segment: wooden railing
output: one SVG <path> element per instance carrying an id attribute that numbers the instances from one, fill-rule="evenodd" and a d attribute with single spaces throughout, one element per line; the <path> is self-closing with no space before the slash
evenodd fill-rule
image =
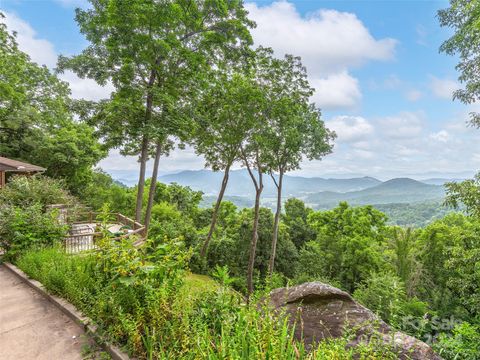
<path id="1" fill-rule="evenodd" d="M 70 233 L 64 240 L 64 245 L 67 252 L 71 253 L 75 253 L 86 250 L 91 250 L 96 248 L 96 243 L 98 238 L 104 235 L 102 232 L 98 232 L 97 229 L 101 223 L 98 219 L 99 215 L 104 215 L 106 214 L 90 211 L 89 212 L 77 213 L 73 216 L 67 216 L 67 222 L 71 227 L 70 231 L 78 232 L 74 234 Z M 114 237 L 114 240 L 124 239 L 134 235 L 138 236 L 136 243 L 138 244 L 142 243 L 145 237 L 145 226 L 142 224 L 120 213 L 109 213 L 106 217 L 107 223 L 112 225 L 119 224 L 130 228 L 123 234 Z"/>

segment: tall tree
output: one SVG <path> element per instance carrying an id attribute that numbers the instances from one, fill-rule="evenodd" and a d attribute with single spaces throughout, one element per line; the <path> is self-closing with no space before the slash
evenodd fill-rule
<path id="1" fill-rule="evenodd" d="M 205 257 L 215 228 L 218 212 L 228 183 L 230 168 L 240 157 L 240 146 L 245 140 L 252 125 L 252 107 L 258 95 L 258 90 L 248 77 L 240 73 L 226 74 L 222 72 L 215 77 L 217 81 L 205 91 L 202 102 L 197 112 L 193 144 L 197 153 L 203 155 L 206 161 L 206 166 L 211 167 L 213 171 L 224 171 L 222 183 L 214 208 L 208 233 L 201 250 L 201 257 Z"/>
<path id="2" fill-rule="evenodd" d="M 444 52 L 449 55 L 459 55 L 460 61 L 455 68 L 460 72 L 459 81 L 465 85 L 464 89 L 456 90 L 453 95 L 454 99 L 458 99 L 466 104 L 471 104 L 477 102 L 480 98 L 480 3 L 477 1 L 459 0 L 450 0 L 450 8 L 439 10 L 438 15 L 441 26 L 446 26 L 454 29 L 454 34 L 441 45 L 440 51 Z M 480 174 L 477 174 L 473 180 L 468 180 L 459 184 L 453 183 L 446 184 L 447 192 L 446 204 L 456 207 L 462 202 L 467 206 L 467 211 L 471 214 L 479 214 L 479 188 Z M 470 124 L 480 129 L 480 114 L 476 112 L 470 112 Z"/>
<path id="3" fill-rule="evenodd" d="M 269 265 L 269 274 L 273 274 L 282 202 L 282 195 L 283 179 L 286 172 L 299 168 L 303 156 L 310 160 L 318 159 L 331 152 L 332 147 L 331 142 L 335 137 L 334 133 L 325 128 L 324 124 L 320 117 L 320 113 L 313 104 L 309 104 L 309 97 L 313 94 L 313 90 L 308 83 L 306 69 L 302 66 L 300 58 L 287 55 L 282 59 L 271 59 L 268 70 L 268 112 L 265 141 L 268 141 L 270 151 L 265 153 L 265 160 L 270 166 L 270 174 L 277 189 L 277 204 L 272 238 L 271 255 Z"/>
<path id="4" fill-rule="evenodd" d="M 83 191 L 91 179 L 93 166 L 107 154 L 93 133 L 93 128 L 82 122 L 74 120 L 72 111 L 73 107 L 68 84 L 60 80 L 45 67 L 32 62 L 28 55 L 19 50 L 15 36 L 9 33 L 3 21 L 3 13 L 0 14 L 0 155 L 32 162 L 47 168 L 47 175 L 65 179 L 70 190 L 77 194 Z"/>
<path id="5" fill-rule="evenodd" d="M 446 26 L 454 29 L 454 34 L 440 46 L 440 50 L 450 55 L 459 54 L 460 61 L 455 68 L 460 72 L 459 81 L 465 84 L 465 88 L 454 92 L 453 97 L 467 104 L 477 102 L 480 98 L 480 3 L 477 1 L 461 0 L 450 0 L 450 8 L 439 10 L 438 15 L 441 26 Z M 472 125 L 478 128 L 480 127 L 480 114 L 472 112 L 470 121 Z"/>
<path id="6" fill-rule="evenodd" d="M 466 213 L 471 216 L 476 217 L 480 217 L 480 173 L 477 173 L 473 179 L 468 179 L 461 182 L 450 182 L 445 184 L 446 192 L 445 204 L 458 210 L 459 209 L 463 208 Z"/>
<path id="7" fill-rule="evenodd" d="M 242 48 L 252 43 L 248 28 L 254 24 L 247 19 L 242 1 L 215 0 L 211 1 L 177 0 L 163 1 L 145 0 L 138 1 L 102 0 L 90 0 L 92 7 L 86 10 L 76 9 L 76 19 L 81 31 L 91 43 L 80 55 L 69 58 L 63 57 L 59 61 L 60 69 L 72 69 L 81 77 L 92 78 L 102 85 L 111 82 L 115 88 L 109 107 L 108 122 L 103 122 L 107 143 L 120 149 L 123 154 L 138 155 L 140 164 L 136 211 L 136 221 L 140 220 L 142 210 L 146 163 L 150 155 L 156 152 L 152 148 L 161 138 L 156 130 L 165 126 L 164 108 L 166 103 L 174 105 L 177 101 L 167 89 L 174 89 L 180 68 L 189 73 L 201 73 L 200 69 L 210 64 L 212 60 L 220 56 L 221 51 Z"/>
<path id="8" fill-rule="evenodd" d="M 272 113 L 272 109 L 269 102 L 272 100 L 272 83 L 276 80 L 271 74 L 275 72 L 275 68 L 272 49 L 259 47 L 256 51 L 253 63 L 249 71 L 252 83 L 255 86 L 257 95 L 253 99 L 252 103 L 248 106 L 251 122 L 250 129 L 246 138 L 240 147 L 240 152 L 243 165 L 246 167 L 255 189 L 255 198 L 252 237 L 250 245 L 249 258 L 247 270 L 247 289 L 249 297 L 253 290 L 253 276 L 258 238 L 258 229 L 260 210 L 260 203 L 261 197 L 264 187 L 264 174 L 270 171 L 267 154 L 272 150 L 269 146 L 271 145 L 268 139 L 269 133 L 268 129 L 270 125 L 269 120 Z"/>
<path id="9" fill-rule="evenodd" d="M 241 150 L 244 167 L 246 167 L 255 189 L 255 199 L 253 219 L 252 237 L 250 244 L 249 257 L 247 269 L 247 285 L 248 297 L 253 293 L 253 276 L 258 238 L 258 230 L 260 211 L 260 205 L 261 195 L 264 187 L 263 178 L 265 169 L 261 160 L 261 153 L 263 150 L 261 141 L 257 140 L 250 140 L 250 143 L 245 147 L 242 146 Z"/>
<path id="10" fill-rule="evenodd" d="M 147 203 L 144 220 L 145 232 L 145 236 L 148 236 L 148 232 L 151 219 L 152 210 L 153 206 L 157 183 L 160 156 L 164 155 L 168 155 L 170 151 L 173 147 L 173 142 L 167 138 L 168 139 L 158 139 L 157 141 L 155 153 L 154 158 L 154 162 Z"/>

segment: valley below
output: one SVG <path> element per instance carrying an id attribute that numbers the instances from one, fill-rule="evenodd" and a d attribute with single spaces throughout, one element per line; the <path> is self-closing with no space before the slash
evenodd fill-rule
<path id="1" fill-rule="evenodd" d="M 443 205 L 445 194 L 444 183 L 452 181 L 458 181 L 461 179 L 434 178 L 426 179 L 420 181 L 409 178 L 396 178 L 384 181 L 369 176 L 342 179 L 336 178 L 330 178 L 290 176 L 286 175 L 284 179 L 284 199 L 293 198 L 301 199 L 310 207 L 316 210 L 326 210 L 334 208 L 341 202 L 346 202 L 354 206 L 371 205 L 387 215 L 390 224 L 405 226 L 422 227 L 454 210 Z M 209 207 L 215 202 L 222 179 L 224 173 L 207 170 L 192 170 L 161 176 L 159 180 L 166 184 L 176 183 L 204 193 L 201 207 Z M 248 208 L 254 205 L 254 190 L 247 171 L 242 169 L 231 172 L 224 200 L 230 201 L 240 208 Z M 276 187 L 270 175 L 264 175 L 265 187 L 263 193 L 262 206 L 274 209 L 276 205 Z"/>

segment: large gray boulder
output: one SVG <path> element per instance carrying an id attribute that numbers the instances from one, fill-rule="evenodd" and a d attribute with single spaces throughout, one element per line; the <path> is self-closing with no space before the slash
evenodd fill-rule
<path id="1" fill-rule="evenodd" d="M 426 343 L 400 332 L 393 331 L 390 327 L 371 311 L 354 300 L 350 294 L 332 286 L 318 282 L 311 282 L 288 288 L 275 289 L 270 293 L 269 300 L 271 306 L 280 313 L 284 313 L 289 316 L 290 325 L 295 325 L 295 338 L 303 340 L 307 347 L 311 347 L 314 343 L 327 338 L 341 337 L 347 328 L 353 329 L 355 335 L 350 344 L 354 346 L 360 342 L 370 341 L 373 337 L 386 344 L 393 345 L 398 352 L 400 359 L 425 360 L 441 360 Z"/>

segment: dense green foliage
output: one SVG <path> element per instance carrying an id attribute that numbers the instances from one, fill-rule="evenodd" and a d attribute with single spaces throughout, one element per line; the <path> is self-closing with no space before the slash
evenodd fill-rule
<path id="1" fill-rule="evenodd" d="M 53 204 L 65 204 L 74 205 L 74 198 L 64 189 L 61 181 L 39 176 L 29 178 L 19 176 L 11 179 L 7 187 L 0 192 L 0 246 L 6 253 L 7 258 L 14 259 L 22 252 L 30 248 L 56 245 L 65 235 L 68 228 L 59 221 L 59 214 L 57 209 L 50 209 L 46 206 Z"/>
<path id="2" fill-rule="evenodd" d="M 25 208 L 13 207 L 0 207 L 0 247 L 7 251 L 7 259 L 13 259 L 26 250 L 33 247 L 51 246 L 56 244 L 65 236 L 67 229 L 58 222 L 58 211 L 50 211 L 44 212 L 40 206 L 36 204 Z"/>
<path id="3" fill-rule="evenodd" d="M 315 212 L 298 199 L 289 199 L 285 204 L 280 223 L 276 273 L 272 279 L 266 278 L 271 244 L 271 233 L 273 225 L 273 212 L 266 208 L 260 208 L 258 245 L 255 262 L 254 282 L 257 289 L 316 280 L 322 281 L 352 292 L 363 303 L 392 325 L 424 340 L 442 339 L 441 344 L 454 333 L 454 327 L 459 321 L 475 328 L 480 309 L 478 302 L 478 272 L 476 268 L 480 237 L 476 230 L 480 224 L 475 218 L 457 213 L 450 214 L 418 229 L 404 229 L 388 225 L 386 216 L 371 206 L 351 207 L 345 203 L 332 210 Z M 201 194 L 178 185 L 159 185 L 157 189 L 165 189 L 157 195 L 152 227 L 152 239 L 158 243 L 166 236 L 179 238 L 195 251 L 189 265 L 191 269 L 208 273 L 218 265 L 229 267 L 232 279 L 232 286 L 241 292 L 246 292 L 247 257 L 253 222 L 253 209 L 239 209 L 231 202 L 221 202 L 217 222 L 205 265 L 197 256 L 204 235 L 208 230 L 213 208 L 200 208 Z M 446 321 L 447 325 L 437 326 L 440 321 Z M 124 187 L 124 193 L 132 191 Z"/>
<path id="4" fill-rule="evenodd" d="M 200 358 L 221 359 L 395 359 L 395 355 L 386 348 L 373 344 L 362 346 L 355 350 L 346 348 L 347 338 L 321 343 L 319 348 L 307 353 L 301 343 L 295 341 L 285 322 L 280 322 L 266 307 L 262 310 L 242 305 L 241 297 L 227 287 L 228 275 L 223 274 L 218 284 L 208 279 L 186 273 L 188 254 L 178 242 L 167 242 L 152 249 L 147 255 L 132 247 L 129 242 L 115 243 L 106 241 L 101 244 L 100 252 L 83 256 L 71 256 L 54 248 L 25 253 L 18 261 L 18 265 L 28 274 L 43 283 L 48 290 L 67 299 L 95 320 L 111 339 L 121 344 L 132 354 L 143 359 L 196 359 Z"/>
<path id="5" fill-rule="evenodd" d="M 8 32 L 3 21 L 3 15 L 0 11 L 0 156 L 27 161 L 47 168 L 47 175 L 64 179 L 70 190 L 79 193 L 90 179 L 93 165 L 106 156 L 91 127 L 84 123 L 75 121 L 72 112 L 73 106 L 68 85 L 61 81 L 44 66 L 40 66 L 30 60 L 28 55 L 19 50 L 15 37 Z"/>
<path id="6" fill-rule="evenodd" d="M 424 201 L 426 202 L 402 203 L 378 204 L 373 205 L 374 207 L 387 215 L 389 224 L 417 228 L 426 226 L 430 223 L 443 217 L 454 210 L 453 209 L 445 206 L 441 201 Z"/>
<path id="7" fill-rule="evenodd" d="M 50 290 L 66 297 L 98 320 L 115 340 L 126 345 L 132 351 L 148 358 L 148 353 L 182 355 L 185 347 L 193 346 L 187 336 L 209 333 L 201 349 L 215 355 L 227 341 L 233 357 L 245 350 L 244 345 L 263 359 L 273 339 L 282 339 L 284 345 L 275 345 L 274 354 L 287 354 L 293 341 L 290 333 L 272 322 L 268 339 L 258 326 L 259 312 L 242 307 L 242 297 L 226 298 L 218 293 L 218 287 L 214 286 L 187 305 L 183 294 L 188 268 L 211 275 L 240 292 L 246 292 L 247 257 L 253 224 L 253 210 L 239 209 L 231 203 L 223 202 L 219 208 L 218 221 L 206 262 L 199 259 L 198 252 L 210 223 L 212 208 L 199 208 L 202 194 L 181 186 L 158 184 L 152 214 L 152 228 L 148 245 L 142 249 L 132 248 L 131 242 L 117 243 L 106 242 L 100 254 L 78 257 L 65 255 L 57 250 L 27 250 L 56 244 L 63 236 L 64 229 L 54 224 L 54 213 L 44 211 L 47 203 L 74 202 L 58 181 L 40 177 L 18 177 L 1 192 L 3 208 L 10 207 L 2 220 L 3 238 L 10 241 L 2 244 L 11 258 L 18 258 L 21 267 L 47 284 Z M 330 211 L 314 211 L 297 199 L 288 199 L 281 217 L 275 275 L 267 278 L 274 216 L 270 209 L 260 208 L 254 282 L 258 296 L 272 287 L 307 281 L 320 280 L 352 292 L 356 298 L 392 325 L 424 340 L 433 341 L 448 360 L 462 351 L 473 351 L 480 308 L 479 302 L 478 275 L 480 224 L 476 218 L 460 214 L 451 214 L 423 228 L 412 230 L 388 226 L 385 215 L 372 207 L 351 207 L 345 203 Z M 135 202 L 135 190 L 115 183 L 106 173 L 98 172 L 93 175 L 97 182 L 89 188 L 88 204 L 93 205 L 109 202 L 112 211 L 133 210 Z M 332 343 L 322 343 L 316 357 L 342 347 L 340 340 Z M 178 341 L 161 348 L 151 339 L 175 336 Z M 161 320 L 149 312 L 150 300 L 164 311 Z M 252 337 L 246 340 L 239 335 L 240 328 L 251 327 Z M 178 256 L 181 265 L 170 271 L 168 262 Z M 150 271 L 162 273 L 161 278 L 148 279 Z M 121 307 L 126 312 L 112 314 L 109 309 Z M 198 324 L 198 311 L 208 318 Z M 179 276 L 167 275 L 172 271 Z M 182 304 L 172 308 L 178 301 Z"/>
<path id="8" fill-rule="evenodd" d="M 450 8 L 439 10 L 438 15 L 441 26 L 449 27 L 454 30 L 454 34 L 442 44 L 440 50 L 449 55 L 456 55 L 460 58 L 456 68 L 460 73 L 459 80 L 465 85 L 465 89 L 460 89 L 454 92 L 452 96 L 467 104 L 475 103 L 480 99 L 479 82 L 480 84 L 479 71 L 479 62 L 480 56 L 478 44 L 480 25 L 480 5 L 478 1 L 458 0 L 450 0 Z M 471 112 L 471 124 L 480 128 L 480 115 L 475 112 Z"/>
<path id="9" fill-rule="evenodd" d="M 282 60 L 273 56 L 273 50 L 261 47 L 251 52 L 250 21 L 241 1 L 129 1 L 91 0 L 91 9 L 77 11 L 76 20 L 90 44 L 80 55 L 60 59 L 59 70 L 70 69 L 103 85 L 110 82 L 115 89 L 110 98 L 96 103 L 72 100 L 67 85 L 19 50 L 15 39 L 0 22 L 0 154 L 47 166 L 47 175 L 62 181 L 41 177 L 13 177 L 0 193 L 0 245 L 7 259 L 15 261 L 26 273 L 42 282 L 48 290 L 66 298 L 95 320 L 107 337 L 141 359 L 393 359 L 397 357 L 386 344 L 348 345 L 349 337 L 324 341 L 309 351 L 295 339 L 286 319 L 257 304 L 272 288 L 308 281 L 324 281 L 346 290 L 395 328 L 430 342 L 447 359 L 477 359 L 480 321 L 480 261 L 479 178 L 447 186 L 447 203 L 467 211 L 443 216 L 426 205 L 420 219 L 408 208 L 396 225 L 424 225 L 416 229 L 391 226 L 387 215 L 373 206 L 351 206 L 380 201 L 387 194 L 400 202 L 418 200 L 419 188 L 427 201 L 444 196 L 443 188 L 400 178 L 346 194 L 307 192 L 306 201 L 313 205 L 320 198 L 333 206 L 328 210 L 310 210 L 301 199 L 289 199 L 282 210 L 282 180 L 285 172 L 299 168 L 302 157 L 315 160 L 330 152 L 334 134 L 325 128 L 318 109 L 309 102 L 313 91 L 299 58 L 287 54 Z M 115 239 L 107 235 L 95 243 L 95 251 L 68 256 L 60 245 L 68 229 L 49 205 L 59 203 L 105 210 L 103 225 L 107 225 L 106 209 L 144 220 L 149 234 L 136 248 L 131 238 Z M 175 144 L 190 143 L 213 170 L 225 170 L 224 182 L 215 207 L 201 209 L 202 193 L 176 184 L 166 185 L 156 182 L 160 156 L 168 154 Z M 477 45 L 472 51 L 470 40 L 478 37 L 478 3 L 453 0 L 451 8 L 439 13 L 442 24 L 458 30 L 442 47 L 448 53 L 460 52 L 461 79 L 468 87 L 455 95 L 468 104 L 478 99 Z M 119 148 L 122 154 L 139 155 L 140 175 L 137 187 L 127 188 L 93 166 L 105 155 L 105 148 Z M 230 167 L 237 161 L 246 168 L 256 196 L 253 209 L 238 207 L 222 199 Z M 269 175 L 275 184 L 277 203 L 275 217 L 270 208 L 261 207 L 264 181 Z M 152 179 L 145 180 L 146 160 L 155 158 Z M 400 209 L 392 205 L 381 210 L 394 212 Z M 65 187 L 80 198 L 72 198 Z M 472 120 L 478 126 L 478 114 Z"/>

